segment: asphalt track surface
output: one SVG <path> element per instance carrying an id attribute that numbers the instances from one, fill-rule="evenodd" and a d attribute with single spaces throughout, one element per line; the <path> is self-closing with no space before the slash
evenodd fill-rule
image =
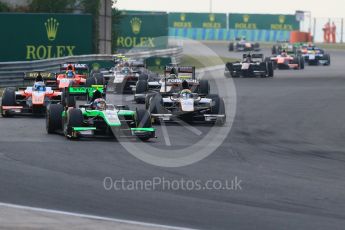
<path id="1" fill-rule="evenodd" d="M 0 202 L 124 219 L 202 229 L 345 229 L 345 124 L 344 120 L 345 104 L 344 52 L 332 51 L 332 67 L 308 67 L 303 71 L 276 71 L 274 79 L 248 78 L 234 79 L 237 93 L 237 110 L 231 131 L 221 146 L 210 156 L 192 165 L 174 168 L 158 167 L 143 162 L 127 152 L 119 142 L 111 140 L 93 140 L 69 141 L 61 136 L 46 134 L 44 120 L 40 118 L 22 118 L 0 119 Z M 230 180 L 236 177 L 242 181 L 240 190 L 169 190 L 157 189 L 153 191 L 106 191 L 103 186 L 104 177 L 123 178 L 130 180 L 150 180 L 155 177 L 162 177 L 172 180 L 188 179 L 205 181 L 210 179 L 219 180 Z M 199 136 L 189 133 L 184 126 L 170 124 L 167 128 L 171 146 L 167 146 L 166 140 L 162 136 L 163 129 L 157 127 L 157 139 L 151 141 L 148 145 L 164 148 L 183 148 L 198 140 Z M 241 54 L 229 54 L 223 45 L 209 45 L 220 56 L 238 56 Z M 226 84 L 232 80 L 223 78 L 223 70 L 218 70 L 217 74 L 221 83 Z M 203 134 L 211 128 L 207 126 L 196 126 Z M 107 98 L 114 101 L 118 100 L 116 95 Z"/>

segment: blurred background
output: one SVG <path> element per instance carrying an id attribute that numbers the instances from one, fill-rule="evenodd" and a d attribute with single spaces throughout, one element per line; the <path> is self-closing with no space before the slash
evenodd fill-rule
<path id="1" fill-rule="evenodd" d="M 245 2 L 220 0 L 159 0 L 54 0 L 0 0 L 0 24 L 4 32 L 0 38 L 0 61 L 17 61 L 47 59 L 65 56 L 89 54 L 108 54 L 125 51 L 133 48 L 152 49 L 167 48 L 171 39 L 154 39 L 158 37 L 179 37 L 202 41 L 228 42 L 243 37 L 250 41 L 255 41 L 263 43 L 273 43 L 278 41 L 287 40 L 294 42 L 342 43 L 344 39 L 344 20 L 342 11 L 344 3 L 334 0 L 330 0 L 326 3 L 318 4 L 314 1 L 302 1 L 292 0 L 286 3 L 269 0 L 264 1 L 249 0 Z"/>

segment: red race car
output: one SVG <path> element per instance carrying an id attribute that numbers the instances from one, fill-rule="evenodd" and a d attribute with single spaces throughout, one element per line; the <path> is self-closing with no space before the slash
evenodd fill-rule
<path id="1" fill-rule="evenodd" d="M 1 112 L 2 117 L 9 117 L 15 115 L 44 115 L 47 107 L 51 104 L 61 102 L 62 95 L 61 91 L 52 90 L 52 88 L 46 86 L 41 75 L 40 74 L 32 87 L 20 88 L 16 90 L 12 88 L 6 88 L 3 93 L 2 97 Z"/>
<path id="2" fill-rule="evenodd" d="M 284 52 L 279 55 L 275 56 L 274 56 L 270 58 L 273 63 L 273 65 L 274 69 L 278 68 L 279 69 L 304 69 L 304 65 L 305 65 L 303 57 L 299 55 L 295 56 L 289 55 L 286 53 Z"/>
<path id="3" fill-rule="evenodd" d="M 56 79 L 54 82 L 47 82 L 47 84 L 55 84 L 56 87 L 60 89 L 66 88 L 70 86 L 74 86 L 85 85 L 87 77 L 89 72 L 88 65 L 86 64 L 73 64 L 69 63 L 71 64 L 65 64 L 61 65 L 60 70 L 61 72 L 57 74 Z"/>

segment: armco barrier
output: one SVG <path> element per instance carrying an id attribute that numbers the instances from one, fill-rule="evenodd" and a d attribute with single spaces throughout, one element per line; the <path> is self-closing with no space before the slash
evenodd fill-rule
<path id="1" fill-rule="evenodd" d="M 38 70 L 43 71 L 50 71 L 54 72 L 59 70 L 59 66 L 64 63 L 71 62 L 95 61 L 100 60 L 113 60 L 115 55 L 106 55 L 100 54 L 98 55 L 88 55 L 72 56 L 59 58 L 34 61 L 7 62 L 0 62 L 0 87 L 17 86 L 23 85 L 23 73 L 26 72 Z M 171 48 L 160 50 L 145 51 L 135 52 L 129 52 L 124 54 L 128 57 L 139 58 L 145 58 L 159 56 L 169 56 L 174 58 L 178 63 L 182 55 L 183 50 L 180 46 L 175 48 Z"/>
<path id="2" fill-rule="evenodd" d="M 246 37 L 247 41 L 270 42 L 275 42 L 279 40 L 289 40 L 291 31 L 277 30 L 245 30 L 229 29 L 231 30 L 223 29 L 214 29 L 192 28 L 175 28 L 169 27 L 169 36 L 182 37 L 191 39 L 195 40 L 199 40 L 206 41 L 204 40 L 223 41 L 229 41 L 234 40 L 238 37 Z"/>

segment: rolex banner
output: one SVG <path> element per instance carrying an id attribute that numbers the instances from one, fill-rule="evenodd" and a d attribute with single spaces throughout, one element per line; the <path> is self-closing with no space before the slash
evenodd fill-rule
<path id="1" fill-rule="evenodd" d="M 168 26 L 168 22 L 167 13 L 161 14 L 126 14 L 122 15 L 122 16 L 119 28 L 119 34 L 116 40 L 116 44 L 118 49 L 129 49 L 133 48 L 154 49 L 159 49 L 167 47 Z M 117 25 L 113 25 L 113 27 L 117 27 Z"/>
<path id="2" fill-rule="evenodd" d="M 169 27 L 176 28 L 194 28 L 215 29 L 226 28 L 226 14 L 218 13 L 169 13 Z"/>
<path id="3" fill-rule="evenodd" d="M 55 58 L 66 56 L 92 54 L 92 19 L 91 15 L 71 14 L 40 14 L 18 13 L 0 13 L 0 27 L 2 31 L 0 38 L 0 61 L 24 61 L 44 59 Z"/>
<path id="4" fill-rule="evenodd" d="M 242 29 L 248 30 L 246 29 L 253 30 L 280 30 L 291 31 L 300 29 L 300 24 L 296 19 L 295 15 L 290 15 L 256 14 L 240 14 L 231 13 L 229 16 L 229 29 L 237 29 L 244 30 Z"/>

